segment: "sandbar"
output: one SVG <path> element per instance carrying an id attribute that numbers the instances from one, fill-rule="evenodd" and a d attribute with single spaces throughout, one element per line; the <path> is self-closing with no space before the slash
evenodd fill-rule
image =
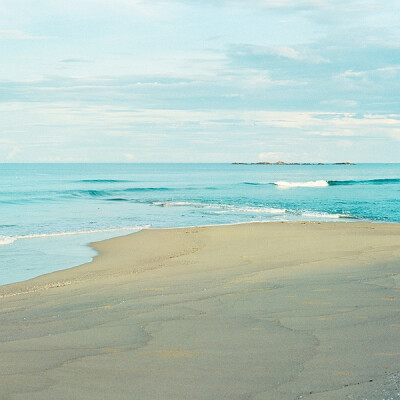
<path id="1" fill-rule="evenodd" d="M 130 235 L 92 244 L 99 254 L 91 263 L 45 275 L 28 281 L 0 287 L 0 399 L 174 399 L 250 399 L 381 399 L 400 397 L 400 224 L 289 222 L 272 222 L 224 226 L 169 229 L 149 229 Z"/>

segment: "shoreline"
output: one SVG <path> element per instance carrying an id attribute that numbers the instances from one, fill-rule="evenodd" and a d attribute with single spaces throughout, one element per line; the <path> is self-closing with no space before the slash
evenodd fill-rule
<path id="1" fill-rule="evenodd" d="M 382 398 L 386 390 L 395 395 L 400 383 L 398 366 L 400 357 L 398 320 L 400 289 L 400 224 L 360 222 L 292 222 L 270 221 L 196 227 L 149 229 L 91 244 L 98 254 L 90 263 L 44 275 L 27 281 L 0 286 L 0 338 L 0 394 L 10 399 L 73 398 L 98 398 L 106 395 L 114 398 L 154 399 L 158 398 L 239 399 L 247 395 L 254 399 L 274 398 L 279 399 L 317 398 L 332 399 L 368 395 L 369 399 Z"/>
<path id="2" fill-rule="evenodd" d="M 47 239 L 55 237 L 65 237 L 91 235 L 99 233 L 120 232 L 139 229 L 135 231 L 117 235 L 109 238 L 92 241 L 80 244 L 80 246 L 94 250 L 93 246 L 104 241 L 110 240 L 118 237 L 127 236 L 138 233 L 143 230 L 170 230 L 177 229 L 202 228 L 206 228 L 241 225 L 252 224 L 283 223 L 300 223 L 302 224 L 307 223 L 314 224 L 357 223 L 386 224 L 391 224 L 395 225 L 400 223 L 389 221 L 377 221 L 365 220 L 349 217 L 339 217 L 326 220 L 272 220 L 250 221 L 228 223 L 201 225 L 193 225 L 169 227 L 157 227 L 153 228 L 149 225 L 133 227 L 112 228 L 108 229 L 92 231 L 83 231 L 47 234 L 41 234 L 29 236 L 9 237 L 14 240 L 11 244 L 18 240 Z M 25 279 L 3 284 L 0 284 L 0 291 L 2 286 L 5 286 L 15 284 L 20 284 L 42 276 L 78 267 L 85 264 L 92 262 L 94 258 L 98 256 L 98 252 L 97 252 L 90 260 L 48 272 L 44 272 L 38 275 Z"/>
<path id="3" fill-rule="evenodd" d="M 97 258 L 101 256 L 101 251 L 102 243 L 106 243 L 120 238 L 129 237 L 139 234 L 144 231 L 154 232 L 159 231 L 171 231 L 189 229 L 227 228 L 237 226 L 275 224 L 302 225 L 335 225 L 337 224 L 366 225 L 389 226 L 400 227 L 400 223 L 394 222 L 388 222 L 364 220 L 341 220 L 339 217 L 337 220 L 327 221 L 316 221 L 304 220 L 294 221 L 278 220 L 274 221 L 268 220 L 262 221 L 238 222 L 226 224 L 204 225 L 193 225 L 178 227 L 160 227 L 154 228 L 146 226 L 137 231 L 128 233 L 97 241 L 87 243 L 83 245 L 95 251 L 97 253 L 90 259 L 92 260 L 80 264 L 54 271 L 45 273 L 39 275 L 25 280 L 8 283 L 0 286 L 0 298 L 5 297 L 2 291 L 3 288 L 7 288 L 15 285 L 20 286 L 24 286 L 25 283 L 28 288 L 30 282 L 37 281 L 42 281 L 42 278 L 50 278 L 54 275 L 61 274 L 64 272 L 80 269 L 81 267 L 90 266 Z M 54 282 L 48 284 L 52 287 L 57 287 L 60 282 L 53 280 Z M 33 292 L 29 288 L 29 293 Z"/>

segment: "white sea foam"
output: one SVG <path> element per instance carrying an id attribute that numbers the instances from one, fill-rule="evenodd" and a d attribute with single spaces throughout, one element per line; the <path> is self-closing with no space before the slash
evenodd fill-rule
<path id="1" fill-rule="evenodd" d="M 327 218 L 332 219 L 336 219 L 346 217 L 345 215 L 339 214 L 332 214 L 320 212 L 305 212 L 301 214 L 301 215 L 305 217 L 317 218 L 318 219 L 323 218 L 323 219 Z"/>
<path id="2" fill-rule="evenodd" d="M 274 182 L 275 185 L 279 187 L 285 188 L 304 187 L 325 187 L 330 186 L 328 182 L 324 180 L 318 180 L 318 181 L 298 182 L 294 182 L 280 181 Z"/>
<path id="3" fill-rule="evenodd" d="M 166 207 L 178 207 L 182 206 L 200 208 L 208 209 L 216 214 L 233 213 L 237 212 L 242 213 L 251 213 L 274 214 L 282 214 L 286 212 L 286 209 L 282 209 L 267 207 L 240 207 L 232 205 L 226 204 L 215 204 L 209 203 L 191 202 L 187 202 L 184 201 L 180 202 L 154 202 L 151 204 Z"/>
<path id="4" fill-rule="evenodd" d="M 166 207 L 172 207 L 189 206 L 202 207 L 206 205 L 202 205 L 204 204 L 193 202 L 180 201 L 176 202 L 153 202 L 152 204 L 157 206 Z"/>
<path id="5" fill-rule="evenodd" d="M 212 212 L 215 214 L 238 213 L 247 213 L 268 214 L 284 214 L 286 211 L 286 209 L 281 209 L 265 207 L 261 208 L 255 207 L 246 207 L 224 206 L 226 207 L 220 206 L 222 207 L 213 207 L 216 208 L 221 208 L 218 210 Z"/>
<path id="6" fill-rule="evenodd" d="M 0 245 L 7 245 L 11 244 L 17 240 L 24 239 L 33 239 L 44 238 L 57 237 L 79 235 L 90 234 L 111 232 L 115 232 L 128 231 L 133 232 L 142 230 L 150 227 L 150 225 L 144 225 L 146 226 L 122 227 L 118 228 L 100 229 L 96 230 L 76 231 L 68 232 L 46 233 L 42 233 L 25 235 L 21 235 L 12 237 L 6 236 L 0 236 Z"/>
<path id="7" fill-rule="evenodd" d="M 14 242 L 16 239 L 12 237 L 0 235 L 0 246 L 4 245 L 8 245 Z"/>
<path id="8" fill-rule="evenodd" d="M 234 208 L 234 211 L 240 212 L 255 213 L 275 214 L 282 214 L 286 212 L 286 209 L 282 209 L 263 207 L 265 208 L 248 207 L 244 207 L 242 208 Z"/>

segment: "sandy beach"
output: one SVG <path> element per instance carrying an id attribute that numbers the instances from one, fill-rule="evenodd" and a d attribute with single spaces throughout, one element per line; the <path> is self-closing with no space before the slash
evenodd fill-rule
<path id="1" fill-rule="evenodd" d="M 99 255 L 90 263 L 23 282 L 0 287 L 0 399 L 270 399 L 379 399 L 400 398 L 400 224 L 342 223 L 285 223 L 277 222 L 226 226 L 155 230 L 144 230 L 139 233 L 93 244 Z"/>

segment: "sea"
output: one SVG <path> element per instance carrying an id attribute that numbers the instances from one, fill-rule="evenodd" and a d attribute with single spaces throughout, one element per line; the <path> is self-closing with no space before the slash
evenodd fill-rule
<path id="1" fill-rule="evenodd" d="M 123 164 L 0 164 L 0 285 L 26 280 L 53 271 L 73 267 L 89 261 L 97 254 L 87 245 L 92 242 L 140 231 L 144 228 L 161 228 L 231 224 L 258 221 L 321 221 L 344 222 L 366 221 L 392 223 L 400 223 L 400 164 L 306 165 L 180 164 Z"/>

